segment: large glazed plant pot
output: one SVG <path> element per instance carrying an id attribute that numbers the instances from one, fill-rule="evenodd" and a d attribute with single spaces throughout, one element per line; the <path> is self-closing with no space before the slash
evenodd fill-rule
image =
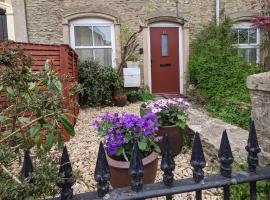
<path id="1" fill-rule="evenodd" d="M 159 129 L 157 133 L 158 136 L 163 136 L 164 138 L 167 134 L 168 135 L 171 145 L 172 154 L 173 156 L 177 156 L 181 151 L 183 146 L 184 136 L 184 130 L 175 125 L 171 125 L 173 126 L 163 126 L 159 127 Z M 163 143 L 162 141 L 158 143 L 158 144 L 161 150 L 162 153 L 163 151 Z"/>
<path id="2" fill-rule="evenodd" d="M 113 159 L 108 156 L 107 155 L 108 163 L 110 168 L 111 174 L 111 181 L 110 181 L 113 188 L 118 188 L 123 187 L 130 186 L 131 182 L 131 179 L 129 175 L 128 176 L 128 171 L 130 163 L 125 161 L 118 161 Z M 156 175 L 158 163 L 158 155 L 156 152 L 152 152 L 151 154 L 143 159 L 144 172 L 143 183 L 146 184 L 154 183 Z"/>

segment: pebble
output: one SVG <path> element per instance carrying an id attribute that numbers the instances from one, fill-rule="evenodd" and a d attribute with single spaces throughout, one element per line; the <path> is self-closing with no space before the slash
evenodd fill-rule
<path id="1" fill-rule="evenodd" d="M 96 162 L 100 138 L 97 135 L 96 130 L 92 127 L 91 123 L 99 116 L 107 112 L 112 113 L 121 112 L 130 113 L 134 113 L 139 115 L 139 108 L 142 103 L 138 102 L 121 108 L 119 107 L 90 108 L 81 109 L 80 112 L 75 129 L 76 130 L 76 134 L 66 145 L 68 149 L 73 169 L 79 170 L 82 180 L 76 183 L 73 187 L 75 194 L 95 191 L 96 187 L 96 183 L 94 179 L 95 162 Z M 190 161 L 191 151 L 187 150 L 178 155 L 175 159 L 176 167 L 174 173 L 176 179 L 180 179 L 192 177 L 192 169 L 190 165 Z M 203 200 L 214 200 L 221 199 L 221 191 L 215 189 L 211 189 L 213 190 L 203 191 Z M 188 193 L 176 195 L 175 194 L 173 198 L 176 200 L 191 200 L 195 199 L 194 191 L 193 193 Z M 162 172 L 159 167 L 157 173 L 156 182 L 162 182 Z M 151 199 L 160 200 L 165 199 L 165 197 L 158 198 L 153 198 Z M 205 168 L 206 173 L 212 173 L 208 171 L 210 167 Z M 159 165 L 160 167 L 160 157 L 159 159 Z"/>

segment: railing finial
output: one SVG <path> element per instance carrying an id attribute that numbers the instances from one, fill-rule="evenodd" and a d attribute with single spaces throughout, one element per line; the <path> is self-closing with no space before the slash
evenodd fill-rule
<path id="1" fill-rule="evenodd" d="M 192 149 L 191 161 L 190 162 L 193 168 L 193 178 L 196 183 L 197 183 L 203 180 L 204 178 L 204 173 L 203 168 L 205 168 L 206 164 L 200 137 L 198 132 L 195 133 L 194 141 Z"/>
<path id="2" fill-rule="evenodd" d="M 167 186 L 171 187 L 173 184 L 174 178 L 174 174 L 172 173 L 175 168 L 175 163 L 172 154 L 169 137 L 167 136 L 165 136 L 164 145 L 164 150 L 162 154 L 161 169 L 164 172 L 163 177 L 163 183 Z"/>
<path id="3" fill-rule="evenodd" d="M 246 149 L 248 153 L 248 159 L 249 171 L 252 172 L 256 172 L 256 168 L 258 164 L 258 153 L 262 152 L 258 144 L 257 136 L 255 126 L 255 124 L 253 120 L 251 123 L 249 135 L 248 139 L 248 143 L 246 147 Z"/>
<path id="4" fill-rule="evenodd" d="M 98 154 L 95 171 L 94 176 L 95 180 L 98 184 L 97 185 L 97 192 L 99 197 L 104 197 L 108 192 L 109 194 L 109 183 L 108 183 L 111 177 L 111 175 L 108 163 L 103 145 L 103 144 L 104 143 L 100 142 Z"/>
<path id="5" fill-rule="evenodd" d="M 22 170 L 21 180 L 23 181 L 27 178 L 29 177 L 30 173 L 34 172 L 33 171 L 33 166 L 32 161 L 30 156 L 30 152 L 28 149 L 24 151 L 24 158 Z"/>
<path id="6" fill-rule="evenodd" d="M 73 191 L 72 186 L 74 185 L 75 181 L 72 175 L 72 168 L 69 157 L 68 152 L 66 146 L 64 146 L 63 149 L 63 153 L 62 153 L 60 165 L 59 172 L 60 175 L 63 176 L 64 180 L 62 183 L 58 183 L 58 185 L 61 189 L 61 200 L 72 200 L 73 196 Z"/>
<path id="7" fill-rule="evenodd" d="M 132 155 L 130 161 L 129 174 L 131 177 L 131 188 L 132 190 L 137 192 L 141 190 L 143 185 L 142 178 L 144 174 L 143 163 L 142 164 L 141 154 L 139 150 L 138 144 L 137 141 L 135 141 L 133 147 Z"/>
<path id="8" fill-rule="evenodd" d="M 234 160 L 234 158 L 232 154 L 231 148 L 228 137 L 226 130 L 224 130 L 221 141 L 219 152 L 218 156 L 220 161 L 221 166 L 220 167 L 220 171 L 221 175 L 227 178 L 230 178 L 232 174 L 232 166 L 231 166 Z"/>

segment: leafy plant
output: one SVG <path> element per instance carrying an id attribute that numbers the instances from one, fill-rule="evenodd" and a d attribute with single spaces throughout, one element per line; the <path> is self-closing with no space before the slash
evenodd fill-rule
<path id="1" fill-rule="evenodd" d="M 258 67 L 248 63 L 238 56 L 236 48 L 233 47 L 233 38 L 232 23 L 229 19 L 225 19 L 218 27 L 214 21 L 207 26 L 198 34 L 196 39 L 192 45 L 192 53 L 189 67 L 190 71 L 191 81 L 195 86 L 201 96 L 205 98 L 206 108 L 214 115 L 226 121 L 248 129 L 248 124 L 250 116 L 250 106 L 241 106 L 245 104 L 250 104 L 250 99 L 247 87 L 246 86 L 246 80 L 247 76 L 254 74 L 260 71 Z"/>
<path id="2" fill-rule="evenodd" d="M 87 60 L 89 61 L 84 61 L 79 63 L 79 83 L 83 86 L 83 90 L 80 96 L 80 104 L 83 105 L 90 106 L 113 105 L 115 99 L 113 99 L 115 91 L 119 90 L 123 88 L 123 80 L 121 76 L 111 67 L 106 67 L 101 65 L 97 62 L 92 60 Z"/>
<path id="3" fill-rule="evenodd" d="M 231 197 L 233 199 L 241 200 L 245 200 L 250 198 L 250 194 L 249 185 L 248 183 L 244 183 L 246 184 L 234 185 L 230 187 Z M 257 199 L 262 200 L 267 200 L 269 199 L 270 189 L 270 181 L 268 180 L 264 180 L 262 181 L 258 181 L 256 185 L 257 191 Z M 235 166 L 235 170 L 238 171 L 247 171 L 247 165 L 245 164 L 240 163 Z"/>
<path id="4" fill-rule="evenodd" d="M 146 102 L 149 101 L 153 100 L 154 98 L 153 93 L 152 95 L 149 91 L 145 90 L 143 90 L 138 93 L 139 97 L 138 95 L 138 100 Z"/>
<path id="5" fill-rule="evenodd" d="M 154 150 L 160 153 L 160 150 L 156 143 L 160 138 L 156 134 L 158 124 L 158 120 L 156 115 L 152 113 L 149 114 L 143 118 L 138 117 L 134 114 L 129 114 L 121 113 L 123 114 L 116 113 L 112 115 L 107 113 L 96 121 L 93 124 L 98 131 L 99 136 L 101 136 L 103 140 L 105 150 L 110 156 L 118 160 L 124 160 L 128 161 L 131 157 L 133 145 L 134 141 L 137 141 L 139 148 L 141 152 L 145 157 L 149 155 Z"/>
<path id="6" fill-rule="evenodd" d="M 56 188 L 57 171 L 55 163 L 53 159 L 49 157 L 44 157 L 50 150 L 56 141 L 58 143 L 58 147 L 61 148 L 63 144 L 62 127 L 65 128 L 68 134 L 74 135 L 74 126 L 68 118 L 73 117 L 71 110 L 77 105 L 71 105 L 65 108 L 64 103 L 69 96 L 63 96 L 61 80 L 58 73 L 51 69 L 50 61 L 46 61 L 44 71 L 36 72 L 32 72 L 31 68 L 32 66 L 31 57 L 27 56 L 21 48 L 12 43 L 2 43 L 3 53 L 0 57 L 0 91 L 6 101 L 0 106 L 0 191 L 0 199 L 37 199 L 40 197 L 55 194 Z M 26 149 L 34 149 L 33 153 L 37 167 L 36 171 L 30 175 L 29 180 L 20 180 L 18 170 L 12 172 L 12 167 L 21 157 L 21 150 Z M 76 83 L 71 87 L 70 96 L 76 95 L 77 89 Z"/>
<path id="7" fill-rule="evenodd" d="M 170 126 L 175 125 L 183 129 L 186 127 L 186 123 L 187 119 L 188 116 L 186 112 L 178 106 L 173 104 L 169 104 L 168 107 L 157 113 L 158 119 L 160 126 Z"/>
<path id="8" fill-rule="evenodd" d="M 159 99 L 155 101 L 146 103 L 146 107 L 153 113 L 156 113 L 158 117 L 159 125 L 160 126 L 169 126 L 176 125 L 181 128 L 184 129 L 186 126 L 186 122 L 188 118 L 187 108 L 191 105 L 188 101 L 184 99 L 179 97 L 180 98 L 163 99 Z"/>

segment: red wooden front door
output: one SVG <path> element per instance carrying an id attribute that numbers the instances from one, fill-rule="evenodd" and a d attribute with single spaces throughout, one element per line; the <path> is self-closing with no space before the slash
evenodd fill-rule
<path id="1" fill-rule="evenodd" d="M 178 28 L 171 27 L 161 28 L 152 27 L 150 29 L 151 63 L 151 68 L 152 90 L 153 94 L 179 94 L 180 90 L 179 71 L 179 32 Z"/>

